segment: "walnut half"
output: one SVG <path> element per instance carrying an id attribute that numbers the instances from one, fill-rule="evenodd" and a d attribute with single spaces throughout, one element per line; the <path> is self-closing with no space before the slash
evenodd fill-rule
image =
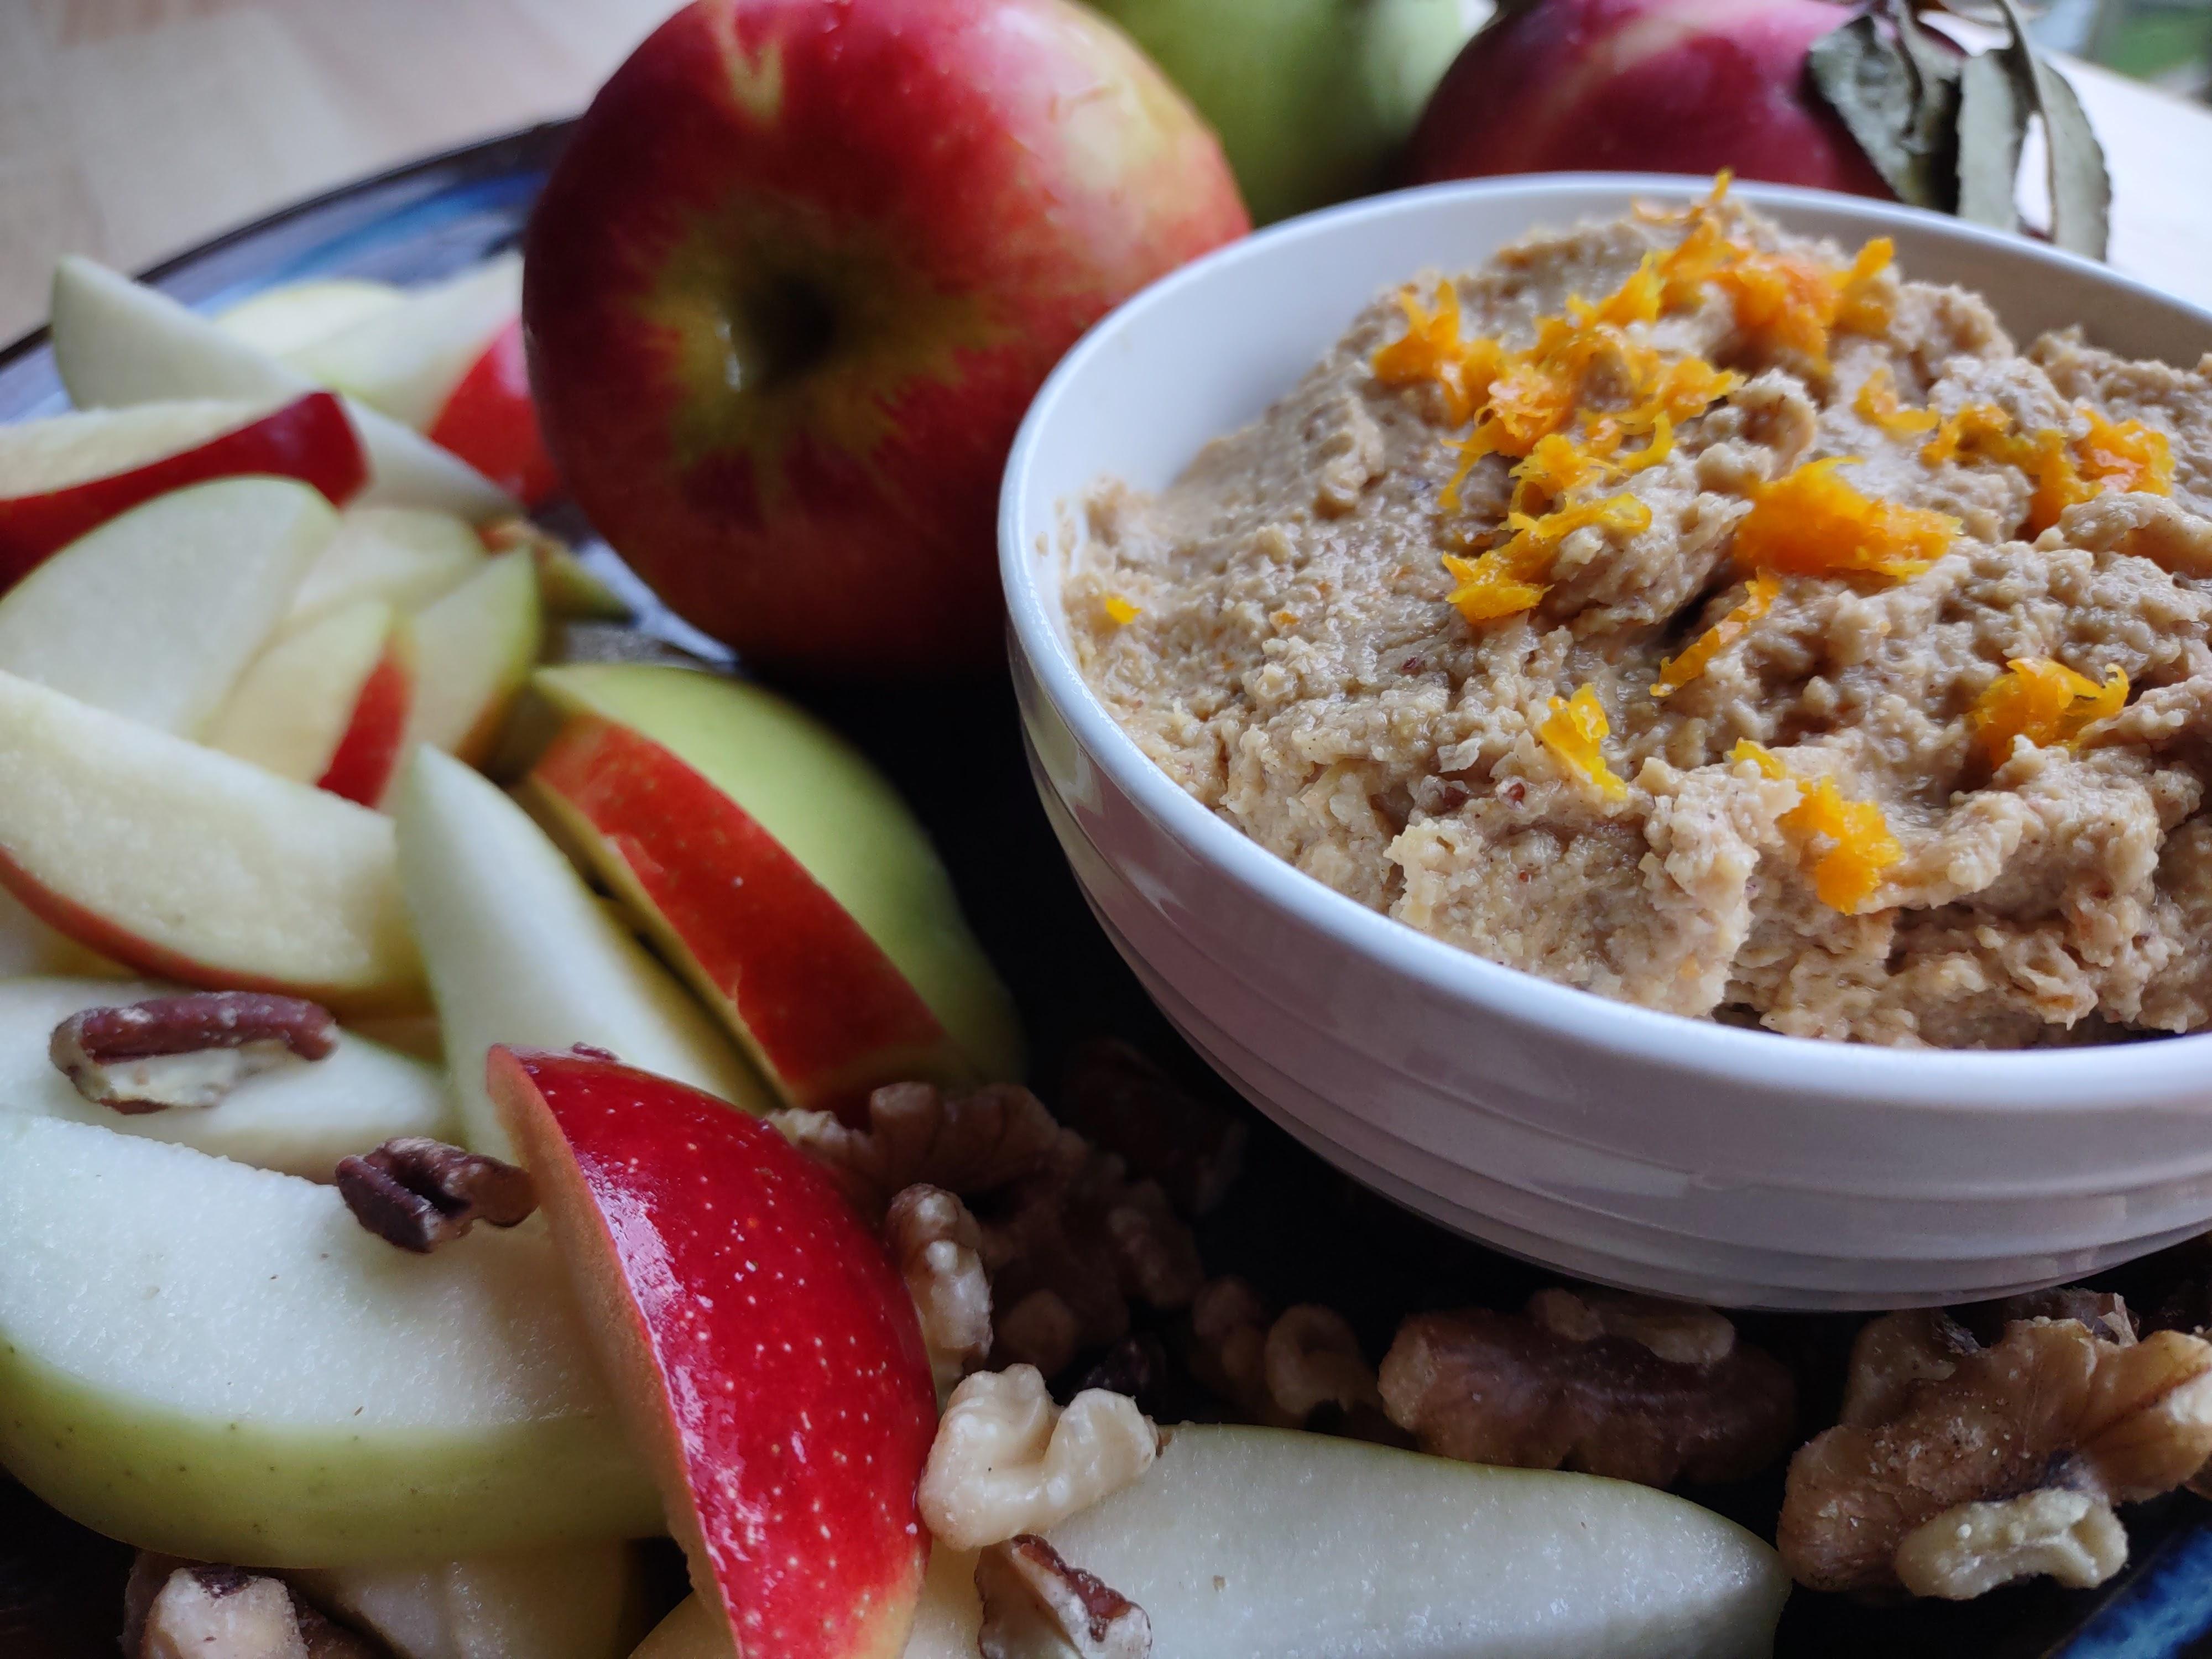
<path id="1" fill-rule="evenodd" d="M 991 1346 L 991 1289 L 980 1256 L 981 1234 L 975 1220 L 958 1198 L 939 1188 L 917 1184 L 902 1190 L 890 1203 L 882 1229 L 885 1245 L 913 1299 L 940 1391 L 949 1389 L 963 1373 L 983 1362 Z"/>
<path id="2" fill-rule="evenodd" d="M 1002 1372 L 979 1372 L 965 1378 L 954 1391 L 939 1426 L 916 1494 L 922 1518 L 938 1540 L 956 1548 L 975 1548 L 1045 1529 L 1139 1477 L 1158 1456 L 1158 1432 L 1127 1397 L 1093 1389 L 1079 1394 L 1063 1411 L 1054 1406 L 1042 1375 L 1034 1367 L 1018 1365 Z"/>

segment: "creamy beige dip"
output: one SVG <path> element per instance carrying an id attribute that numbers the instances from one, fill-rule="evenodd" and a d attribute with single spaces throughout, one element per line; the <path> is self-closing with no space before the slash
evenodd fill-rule
<path id="1" fill-rule="evenodd" d="M 1620 328 L 1615 349 L 1700 358 L 1741 378 L 1723 398 L 1674 423 L 1666 459 L 1566 492 L 1553 505 L 1632 495 L 1650 523 L 1575 529 L 1543 559 L 1534 607 L 1469 621 L 1441 556 L 1474 560 L 1511 538 L 1512 454 L 1479 459 L 1445 505 L 1469 422 L 1436 381 L 1378 377 L 1376 354 L 1409 332 L 1401 294 L 1382 295 L 1292 392 L 1253 425 L 1214 441 L 1159 495 L 1103 482 L 1083 501 L 1064 595 L 1082 672 L 1130 735 L 1187 792 L 1272 852 L 1358 902 L 1486 958 L 1618 1000 L 1790 1033 L 1897 1044 L 2009 1047 L 2190 1030 L 2212 1022 L 2212 816 L 2202 812 L 2212 757 L 2212 370 L 2118 361 L 2064 333 L 2019 350 L 1978 296 L 1882 273 L 1860 283 L 1875 320 L 1836 325 L 1822 356 L 1745 324 L 1741 297 L 1686 285 L 1659 316 Z M 1753 592 L 1735 543 L 1767 483 L 1829 457 L 1863 458 L 1835 473 L 1866 497 L 1948 515 L 1956 532 L 1917 574 L 1777 571 L 1765 613 L 1714 638 L 1703 667 L 1662 699 L 1653 686 Z M 1462 331 L 1522 350 L 1573 296 L 1607 295 L 1686 236 L 1680 215 L 1537 235 L 1454 280 Z M 2172 465 L 2161 494 L 2106 480 L 2031 534 L 2038 481 L 1996 443 L 1931 459 L 1928 446 L 1975 405 L 2075 456 L 2094 437 L 2088 410 L 2162 437 Z M 2017 659 L 2127 696 L 2119 713 L 2007 735 L 1993 688 Z M 1892 849 L 1842 902 L 1821 895 L 1838 835 L 1803 805 L 1824 777 L 1831 800 L 1868 804 Z M 1589 686 L 1604 712 L 1603 780 L 1540 736 L 1558 700 Z M 1850 252 L 1792 242 L 1750 213 L 1716 210 L 1740 244 L 1841 270 Z M 1579 406 L 1594 419 L 1633 401 L 1632 373 L 1597 352 Z"/>

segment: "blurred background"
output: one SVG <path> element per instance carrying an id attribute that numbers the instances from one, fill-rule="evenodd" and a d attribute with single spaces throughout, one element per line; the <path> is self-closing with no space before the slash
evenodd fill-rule
<path id="1" fill-rule="evenodd" d="M 420 155 L 581 109 L 596 86 L 671 9 L 676 0 L 0 0 L 0 343 L 38 325 L 53 256 L 66 249 L 133 270 L 280 205 Z M 2188 268 L 2212 208 L 2203 182 L 2212 171 L 2212 141 L 2196 157 L 2173 156 L 2172 126 L 2148 118 L 2111 81 L 2084 76 L 2081 91 L 2124 182 L 2114 262 L 2148 273 Z M 2212 0 L 2051 0 L 2033 9 L 2043 43 L 2188 98 L 2212 92 Z M 2129 185 L 2155 168 L 2171 179 L 2127 199 Z M 1488 11 L 1487 0 L 1462 0 L 1473 15 Z"/>

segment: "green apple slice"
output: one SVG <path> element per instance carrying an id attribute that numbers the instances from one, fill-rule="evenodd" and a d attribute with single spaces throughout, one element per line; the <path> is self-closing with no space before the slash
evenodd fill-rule
<path id="1" fill-rule="evenodd" d="M 415 923 L 445 1034 L 446 1049 L 466 1143 L 477 1150 L 510 1159 L 514 1151 L 485 1088 L 485 1059 L 492 1045 L 558 1049 L 581 1043 L 609 1050 L 627 1064 L 703 1089 L 757 1114 L 773 1105 L 710 1018 L 610 914 L 531 817 L 480 774 L 434 750 L 417 750 L 394 798 L 401 884 Z"/>
<path id="2" fill-rule="evenodd" d="M 197 735 L 283 620 L 305 574 L 337 527 L 337 514 L 317 491 L 294 480 L 252 477 L 216 480 L 160 495 L 111 520 L 48 557 L 0 599 L 0 670 L 53 688 L 84 702 L 180 735 Z"/>
<path id="3" fill-rule="evenodd" d="M 534 1221 L 507 1233 L 483 1227 L 427 1257 L 400 1251 L 363 1230 L 331 1188 L 80 1122 L 20 1115 L 0 1121 L 0 1462 L 41 1498 L 84 1525 L 144 1548 L 245 1565 L 333 1566 L 364 1560 L 465 1555 L 556 1540 L 646 1535 L 661 1526 L 658 1500 L 623 1440 L 611 1401 L 593 1368 L 548 1235 Z"/>
<path id="4" fill-rule="evenodd" d="M 623 1541 L 602 1541 L 559 1546 L 432 1563 L 383 1563 L 288 1573 L 287 1577 L 313 1603 L 382 1640 L 398 1659 L 622 1659 L 635 1641 L 646 1595 L 637 1548 Z"/>
<path id="5" fill-rule="evenodd" d="M 48 1058 L 48 1042 L 56 1024 L 85 1008 L 128 1004 L 178 993 L 180 988 L 151 982 L 75 978 L 32 978 L 0 982 L 0 1115 L 20 1114 L 62 1118 L 179 1145 L 247 1164 L 328 1182 L 339 1160 L 399 1136 L 453 1137 L 451 1101 L 441 1071 L 349 1031 L 341 1034 L 334 1052 L 319 1061 L 287 1065 L 246 1078 L 217 1105 L 126 1115 L 85 1099 Z"/>
<path id="6" fill-rule="evenodd" d="M 417 674 L 408 726 L 408 743 L 427 744 L 472 761 L 481 758 L 496 739 L 504 715 L 527 679 L 538 654 L 544 625 L 533 560 L 529 551 L 520 549 L 490 557 L 467 580 L 416 613 L 412 624 Z"/>
<path id="7" fill-rule="evenodd" d="M 966 924 L 948 878 L 925 831 L 895 790 L 859 753 L 808 714 L 758 686 L 678 667 L 608 664 L 541 669 L 532 683 L 536 691 L 564 716 L 595 716 L 629 728 L 665 748 L 710 782 L 786 849 L 889 958 L 981 1076 L 1018 1079 L 1022 1073 L 1022 1040 L 1011 1000 Z"/>

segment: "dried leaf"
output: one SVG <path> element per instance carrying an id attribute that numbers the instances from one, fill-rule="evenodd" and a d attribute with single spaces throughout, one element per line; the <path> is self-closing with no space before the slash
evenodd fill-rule
<path id="1" fill-rule="evenodd" d="M 2002 62 L 2011 80 L 2019 134 L 2023 136 L 2029 116 L 2043 117 L 2048 158 L 2047 183 L 2051 210 L 2051 239 L 2063 249 L 2101 259 L 2105 255 L 2109 236 L 2110 180 L 2101 149 L 2070 86 L 2034 51 L 2014 0 L 1994 0 L 2008 33 L 2008 40 L 1986 56 Z M 1964 131 L 1962 123 L 1961 196 L 1965 194 Z M 2015 173 L 2021 137 L 2013 138 Z"/>
<path id="2" fill-rule="evenodd" d="M 1955 172 L 1952 161 L 1960 59 L 1922 30 L 1905 0 L 1890 0 L 1883 8 L 1862 14 L 1814 43 L 1807 60 L 1814 82 L 1898 198 L 1914 205 L 1947 212 L 1954 206 Z"/>
<path id="3" fill-rule="evenodd" d="M 1971 58 L 1962 70 L 1958 122 L 1958 186 L 1956 212 L 1960 218 L 2007 230 L 2020 229 L 2016 185 L 2027 115 L 2012 70 L 1996 52 Z"/>

